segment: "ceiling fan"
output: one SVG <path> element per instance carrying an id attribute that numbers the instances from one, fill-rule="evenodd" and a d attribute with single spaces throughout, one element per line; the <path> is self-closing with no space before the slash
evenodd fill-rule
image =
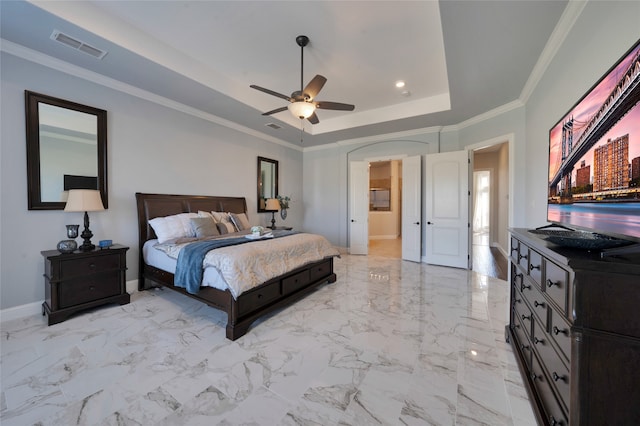
<path id="1" fill-rule="evenodd" d="M 315 110 L 320 109 L 349 111 L 353 111 L 355 107 L 354 105 L 342 103 L 325 101 L 313 101 L 328 79 L 321 75 L 316 75 L 303 89 L 303 53 L 304 47 L 309 43 L 309 38 L 303 34 L 296 37 L 296 42 L 301 48 L 301 66 L 300 91 L 295 91 L 289 96 L 255 85 L 250 85 L 250 87 L 263 92 L 286 100 L 290 102 L 288 106 L 281 107 L 264 113 L 262 115 L 269 115 L 281 112 L 289 109 L 294 116 L 302 119 L 306 119 L 312 124 L 320 123 Z"/>

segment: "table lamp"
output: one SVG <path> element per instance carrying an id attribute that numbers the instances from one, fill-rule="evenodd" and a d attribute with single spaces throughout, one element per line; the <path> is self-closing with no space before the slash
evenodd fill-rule
<path id="1" fill-rule="evenodd" d="M 104 208 L 99 190 L 75 189 L 70 189 L 67 202 L 63 211 L 74 212 L 84 212 L 84 229 L 81 235 L 84 241 L 83 243 L 79 248 L 80 251 L 89 251 L 95 249 L 95 245 L 92 244 L 90 240 L 93 235 L 89 228 L 89 220 L 88 211 L 102 211 Z"/>
<path id="2" fill-rule="evenodd" d="M 266 211 L 270 211 L 272 214 L 271 225 L 271 229 L 275 229 L 275 219 L 274 217 L 276 212 L 280 210 L 280 201 L 274 198 L 270 198 L 272 199 L 267 199 L 265 209 Z"/>

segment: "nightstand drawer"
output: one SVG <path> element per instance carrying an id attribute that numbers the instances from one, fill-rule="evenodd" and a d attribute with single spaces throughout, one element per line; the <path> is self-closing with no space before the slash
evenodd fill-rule
<path id="1" fill-rule="evenodd" d="M 121 293 L 120 277 L 121 272 L 117 270 L 72 279 L 59 283 L 59 308 L 65 308 L 117 295 Z"/>
<path id="2" fill-rule="evenodd" d="M 119 253 L 112 253 L 114 254 L 78 258 L 60 261 L 60 279 L 62 279 L 77 276 L 83 276 L 101 271 L 113 269 L 120 269 L 120 258 Z"/>

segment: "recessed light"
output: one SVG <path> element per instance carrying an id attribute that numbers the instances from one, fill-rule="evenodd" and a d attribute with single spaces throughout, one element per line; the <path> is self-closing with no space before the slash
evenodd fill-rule
<path id="1" fill-rule="evenodd" d="M 403 88 L 405 86 L 405 82 L 401 80 L 397 80 L 395 84 L 396 88 Z"/>

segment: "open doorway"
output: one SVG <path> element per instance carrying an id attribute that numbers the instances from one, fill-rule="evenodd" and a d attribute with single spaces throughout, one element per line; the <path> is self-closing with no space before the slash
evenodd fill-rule
<path id="1" fill-rule="evenodd" d="M 369 214 L 368 223 L 369 255 L 391 258 L 402 258 L 402 160 L 387 160 L 369 162 Z"/>
<path id="2" fill-rule="evenodd" d="M 472 222 L 472 269 L 483 274 L 506 280 L 508 272 L 506 251 L 508 247 L 509 187 L 509 142 L 503 142 L 474 150 L 473 159 Z"/>

